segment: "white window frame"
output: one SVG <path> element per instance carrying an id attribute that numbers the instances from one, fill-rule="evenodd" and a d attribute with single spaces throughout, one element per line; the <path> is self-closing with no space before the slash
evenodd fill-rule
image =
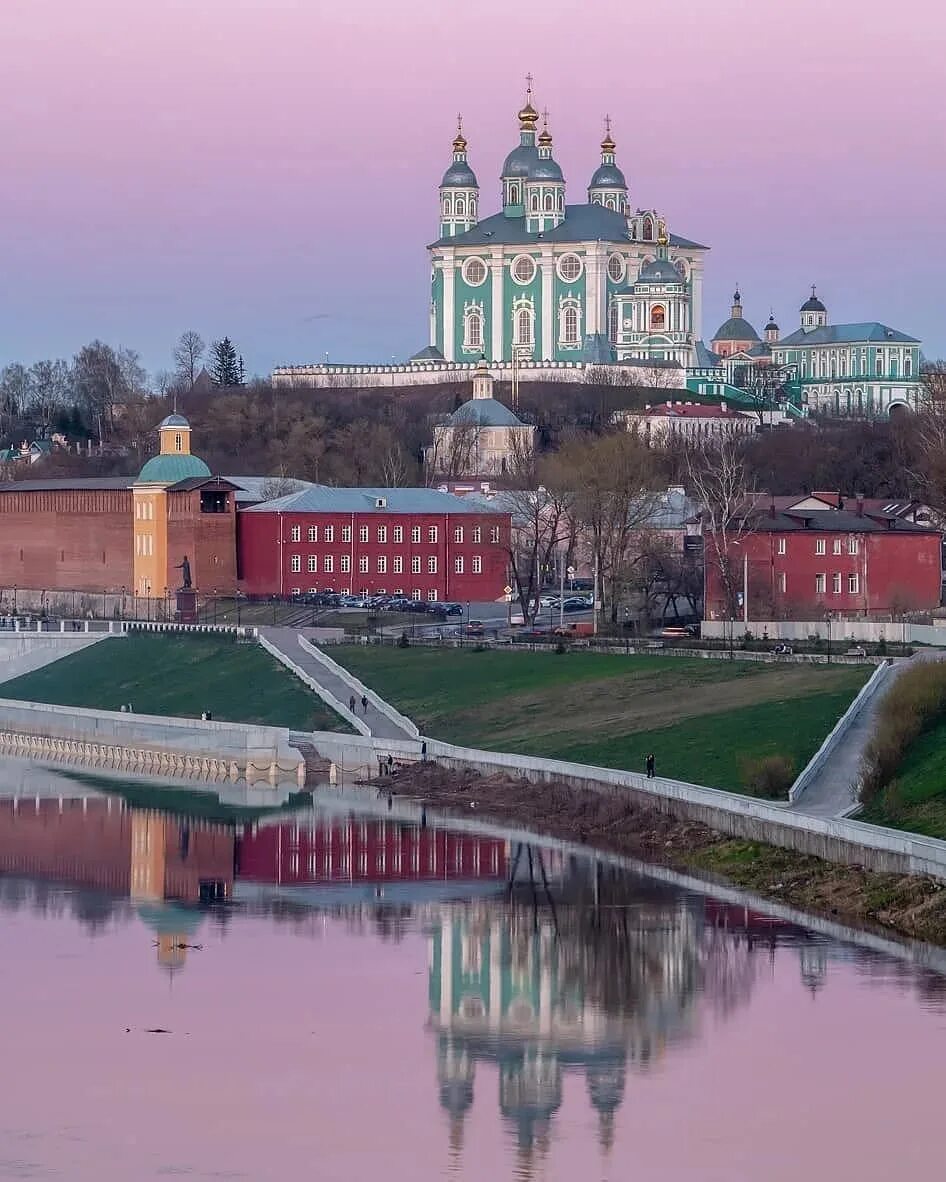
<path id="1" fill-rule="evenodd" d="M 815 580 L 816 584 L 815 589 L 816 594 L 826 594 L 826 589 L 827 585 L 826 578 L 826 573 L 816 573 Z"/>
<path id="2" fill-rule="evenodd" d="M 474 526 L 472 532 L 472 542 L 475 544 L 481 544 L 482 538 L 482 530 L 480 526 Z"/>
<path id="3" fill-rule="evenodd" d="M 290 542 L 301 542 L 301 525 L 293 525 L 290 529 Z"/>
<path id="4" fill-rule="evenodd" d="M 454 542 L 463 544 L 464 539 L 464 530 L 462 526 L 456 526 L 454 530 Z"/>
<path id="5" fill-rule="evenodd" d="M 411 542 L 418 545 L 421 541 L 421 527 L 416 525 L 411 527 Z"/>
<path id="6" fill-rule="evenodd" d="M 359 573 L 364 574 L 368 573 L 369 569 L 369 559 L 367 555 L 361 555 L 359 558 Z"/>
<path id="7" fill-rule="evenodd" d="M 399 555 L 393 556 L 393 573 L 398 574 L 403 574 L 403 557 Z"/>
<path id="8" fill-rule="evenodd" d="M 465 284 L 469 287 L 474 288 L 482 286 L 486 281 L 489 275 L 489 266 L 486 260 L 479 256 L 470 256 L 464 260 L 461 269 L 461 275 Z M 470 277 L 470 271 L 474 263 L 479 264 L 483 267 L 483 274 L 481 278 L 475 280 Z"/>
<path id="9" fill-rule="evenodd" d="M 369 539 L 369 528 L 366 524 L 359 527 L 359 543 L 368 543 Z"/>
<path id="10" fill-rule="evenodd" d="M 404 539 L 403 532 L 403 527 L 398 525 L 393 527 L 393 542 L 396 544 L 402 544 Z"/>
<path id="11" fill-rule="evenodd" d="M 318 557 L 314 555 L 309 555 L 307 565 L 308 573 L 318 573 Z"/>
<path id="12" fill-rule="evenodd" d="M 490 544 L 499 544 L 500 540 L 500 529 L 497 525 L 490 527 Z"/>
<path id="13" fill-rule="evenodd" d="M 854 595 L 859 594 L 859 575 L 856 571 L 848 574 L 848 593 Z"/>
<path id="14" fill-rule="evenodd" d="M 323 573 L 333 573 L 334 569 L 334 565 L 333 556 L 329 555 L 325 555 L 323 558 Z"/>
<path id="15" fill-rule="evenodd" d="M 783 557 L 786 553 L 786 540 L 783 536 L 777 539 L 777 554 Z"/>
<path id="16" fill-rule="evenodd" d="M 310 543 L 314 543 L 318 541 L 318 526 L 309 526 L 307 533 L 308 540 Z"/>
<path id="17" fill-rule="evenodd" d="M 464 557 L 460 555 L 455 556 L 454 569 L 454 574 L 464 574 Z"/>
<path id="18" fill-rule="evenodd" d="M 411 570 L 412 574 L 421 574 L 421 557 L 418 555 L 413 555 L 411 561 Z"/>
<path id="19" fill-rule="evenodd" d="M 435 524 L 428 527 L 428 544 L 436 544 L 438 540 L 438 528 Z"/>
<path id="20" fill-rule="evenodd" d="M 567 252 L 558 258 L 556 268 L 558 278 L 564 283 L 575 283 L 581 278 L 584 271 L 584 264 L 582 258 L 577 254 L 573 252 Z M 565 265 L 570 263 L 573 259 L 577 264 L 577 269 L 573 274 L 565 275 Z"/>
<path id="21" fill-rule="evenodd" d="M 841 572 L 833 572 L 832 577 L 832 594 L 837 595 L 841 595 L 842 579 Z"/>
<path id="22" fill-rule="evenodd" d="M 848 554 L 855 557 L 859 552 L 859 539 L 855 536 L 849 536 L 847 550 Z"/>
<path id="23" fill-rule="evenodd" d="M 482 574 L 482 558 L 478 555 L 473 555 L 471 561 L 471 569 L 473 574 Z"/>
<path id="24" fill-rule="evenodd" d="M 290 558 L 290 569 L 291 573 L 301 573 L 302 568 L 301 559 L 301 555 L 297 554 L 293 554 Z"/>
<path id="25" fill-rule="evenodd" d="M 387 574 L 387 555 L 379 555 L 377 558 L 377 574 Z"/>
<path id="26" fill-rule="evenodd" d="M 387 544 L 387 525 L 379 525 L 377 528 L 377 542 L 380 544 Z"/>
<path id="27" fill-rule="evenodd" d="M 816 556 L 824 556 L 826 553 L 826 539 L 816 539 L 815 546 L 815 552 Z"/>
<path id="28" fill-rule="evenodd" d="M 340 556 L 340 569 L 341 573 L 351 573 L 351 556 L 347 554 Z M 330 557 L 326 557 L 326 563 L 330 562 Z"/>
<path id="29" fill-rule="evenodd" d="M 427 570 L 427 574 L 437 574 L 437 556 L 432 555 L 428 557 Z"/>
<path id="30" fill-rule="evenodd" d="M 832 551 L 833 555 L 840 555 L 843 551 L 842 539 L 838 537 L 833 539 Z"/>

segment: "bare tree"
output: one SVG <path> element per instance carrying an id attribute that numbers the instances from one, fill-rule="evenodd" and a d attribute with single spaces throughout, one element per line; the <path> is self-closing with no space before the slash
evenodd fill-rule
<path id="1" fill-rule="evenodd" d="M 596 439 L 576 438 L 565 445 L 559 457 L 563 470 L 562 479 L 574 490 L 574 515 L 588 540 L 604 601 L 611 620 L 615 622 L 634 566 L 640 560 L 639 535 L 652 521 L 660 497 L 654 487 L 656 476 L 652 453 L 636 432 L 622 430 Z"/>
<path id="2" fill-rule="evenodd" d="M 743 556 L 739 550 L 743 537 L 752 530 L 751 516 L 754 505 L 755 485 L 747 470 L 744 459 L 744 442 L 738 438 L 724 436 L 699 450 L 689 451 L 687 458 L 689 483 L 700 506 L 700 515 L 704 540 L 704 564 L 712 564 L 723 592 L 725 614 L 731 619 L 736 618 L 742 575 Z"/>
<path id="3" fill-rule="evenodd" d="M 535 488 L 501 493 L 500 507 L 511 514 L 512 528 L 508 551 L 512 599 L 519 604 L 524 619 L 534 624 L 539 610 L 539 601 L 544 575 L 554 569 L 556 558 L 564 561 L 564 548 L 571 537 L 568 518 L 572 497 L 567 491 L 539 485 Z"/>
<path id="4" fill-rule="evenodd" d="M 67 403 L 71 394 L 71 382 L 68 364 L 62 360 L 43 360 L 35 363 L 30 370 L 29 409 L 37 418 L 44 433 L 48 433 L 54 417 Z"/>
<path id="5" fill-rule="evenodd" d="M 462 422 L 438 425 L 434 430 L 432 446 L 427 449 L 425 465 L 428 485 L 438 480 L 451 480 L 467 478 L 478 473 L 479 463 L 479 444 L 481 427 L 473 418 Z"/>
<path id="6" fill-rule="evenodd" d="M 201 367 L 201 362 L 206 350 L 205 342 L 195 330 L 186 330 L 180 337 L 173 351 L 173 358 L 175 365 L 175 380 L 188 392 L 192 390 L 194 386 Z"/>

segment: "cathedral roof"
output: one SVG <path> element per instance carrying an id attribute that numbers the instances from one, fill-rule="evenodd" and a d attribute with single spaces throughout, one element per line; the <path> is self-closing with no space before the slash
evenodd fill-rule
<path id="1" fill-rule="evenodd" d="M 461 426 L 471 424 L 482 427 L 520 427 L 524 425 L 511 410 L 498 400 L 481 398 L 471 400 L 461 405 L 449 418 L 449 426 Z"/>
<path id="2" fill-rule="evenodd" d="M 685 281 L 673 263 L 668 259 L 657 258 L 644 265 L 638 276 L 637 283 L 681 283 Z"/>
<path id="3" fill-rule="evenodd" d="M 714 335 L 713 340 L 724 340 L 747 341 L 755 342 L 760 340 L 759 335 L 753 325 L 742 316 L 730 317 L 730 318 L 722 324 Z"/>
<path id="4" fill-rule="evenodd" d="M 539 160 L 537 147 L 533 144 L 521 144 L 510 152 L 504 163 L 501 175 L 503 179 L 517 177 L 526 178 Z"/>
<path id="5" fill-rule="evenodd" d="M 528 175 L 528 180 L 545 180 L 561 182 L 564 178 L 560 167 L 556 161 L 550 157 L 546 158 L 540 157 L 536 163 L 531 166 Z"/>
<path id="6" fill-rule="evenodd" d="M 409 358 L 409 362 L 419 362 L 423 361 L 442 362 L 445 360 L 444 356 L 441 350 L 434 345 L 427 345 L 418 351 Z"/>
<path id="7" fill-rule="evenodd" d="M 826 308 L 822 301 L 813 293 L 803 304 L 800 309 L 801 312 L 826 312 Z"/>
<path id="8" fill-rule="evenodd" d="M 875 343 L 920 344 L 919 340 L 904 333 L 877 322 L 862 322 L 849 324 L 821 326 L 807 331 L 800 329 L 779 341 L 779 346 L 843 344 L 860 343 Z"/>
<path id="9" fill-rule="evenodd" d="M 455 161 L 447 169 L 441 182 L 441 187 L 455 187 L 474 188 L 479 186 L 475 175 L 467 160 Z"/>
<path id="10" fill-rule="evenodd" d="M 628 234 L 627 219 L 623 214 L 595 203 L 566 205 L 565 218 L 556 227 L 542 232 L 541 241 L 573 243 L 588 241 L 623 242 L 633 241 Z M 455 236 L 442 238 L 432 245 L 459 247 L 478 245 L 518 245 L 535 244 L 538 234 L 526 232 L 525 217 L 508 218 L 501 212 L 482 219 L 470 230 Z M 671 233 L 668 245 L 683 248 L 707 249 L 698 243 Z"/>
<path id="11" fill-rule="evenodd" d="M 589 188 L 627 188 L 626 179 L 621 169 L 615 164 L 607 164 L 601 163 L 591 178 Z"/>

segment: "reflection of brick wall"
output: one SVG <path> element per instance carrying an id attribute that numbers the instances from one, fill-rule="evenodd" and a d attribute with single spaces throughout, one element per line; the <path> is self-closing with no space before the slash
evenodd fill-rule
<path id="1" fill-rule="evenodd" d="M 0 568 L 3 584 L 55 590 L 101 591 L 132 587 L 133 523 L 132 493 L 129 489 L 108 489 L 28 491 L 4 490 L 0 494 Z"/>
<path id="2" fill-rule="evenodd" d="M 131 847 L 131 813 L 119 803 L 99 799 L 59 801 L 55 799 L 31 800 L 0 800 L 0 872 L 18 874 L 104 889 L 125 895 L 129 891 Z"/>
<path id="3" fill-rule="evenodd" d="M 503 840 L 379 821 L 356 821 L 315 827 L 286 825 L 265 827 L 254 831 L 248 826 L 236 841 L 237 879 L 266 883 L 391 882 L 405 881 L 502 880 L 507 875 L 507 843 Z"/>
<path id="4" fill-rule="evenodd" d="M 226 826 L 189 826 L 186 819 L 168 816 L 165 821 L 166 856 L 165 861 L 165 898 L 193 902 L 200 900 L 200 882 L 222 883 L 227 899 L 232 895 L 234 864 L 234 832 Z"/>

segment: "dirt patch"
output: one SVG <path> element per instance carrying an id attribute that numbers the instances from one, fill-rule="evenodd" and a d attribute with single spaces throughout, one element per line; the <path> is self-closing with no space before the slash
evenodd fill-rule
<path id="1" fill-rule="evenodd" d="M 607 852 L 658 862 L 680 870 L 708 872 L 769 898 L 846 922 L 889 929 L 933 943 L 946 945 L 946 885 L 930 878 L 873 873 L 858 866 L 841 866 L 780 848 L 731 840 L 698 823 L 681 821 L 618 796 L 606 796 L 556 783 L 536 784 L 503 774 L 484 776 L 474 771 L 452 771 L 426 761 L 372 782 L 393 795 L 409 796 L 445 812 L 527 828 Z"/>

